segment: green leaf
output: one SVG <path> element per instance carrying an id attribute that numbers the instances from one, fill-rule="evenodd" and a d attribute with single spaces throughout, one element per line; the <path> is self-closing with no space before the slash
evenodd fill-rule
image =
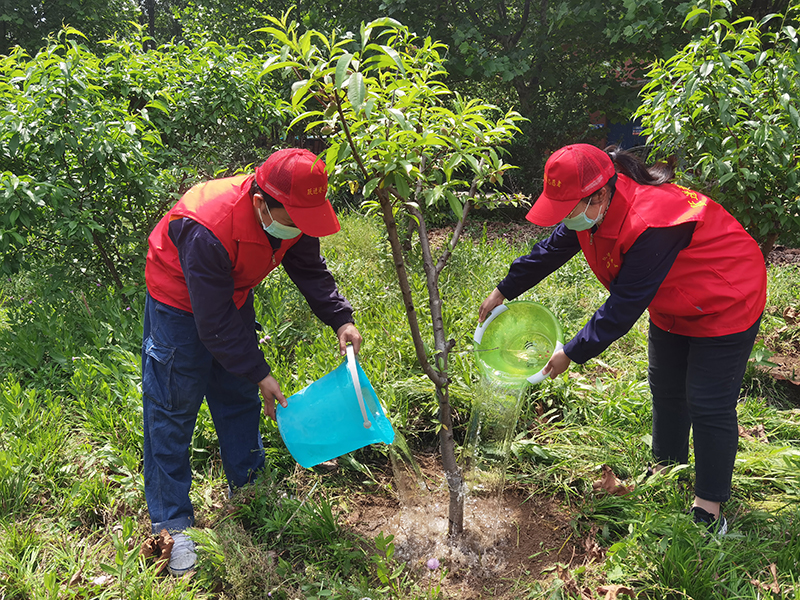
<path id="1" fill-rule="evenodd" d="M 409 184 L 405 177 L 398 173 L 396 173 L 395 180 L 395 186 L 399 194 L 403 199 L 407 200 L 410 196 L 410 191 Z"/>
<path id="2" fill-rule="evenodd" d="M 342 90 L 345 83 L 345 79 L 351 61 L 353 57 L 353 55 L 349 53 L 344 53 L 339 59 L 336 66 L 335 87 L 338 90 Z"/>
<path id="3" fill-rule="evenodd" d="M 699 72 L 701 76 L 706 77 L 713 72 L 714 68 L 713 62 L 708 61 L 701 65 Z"/>
<path id="4" fill-rule="evenodd" d="M 363 196 L 366 198 L 370 196 L 374 191 L 378 184 L 380 180 L 376 177 L 369 180 L 364 186 Z"/>
<path id="5" fill-rule="evenodd" d="M 382 45 L 378 46 L 383 50 L 385 54 L 389 56 L 397 67 L 400 72 L 405 75 L 406 71 L 402 59 L 397 51 L 388 46 Z"/>
<path id="6" fill-rule="evenodd" d="M 403 25 L 398 21 L 389 17 L 380 17 L 368 23 L 366 27 L 369 29 L 373 29 L 377 27 L 388 27 L 398 29 L 402 29 Z"/>
<path id="7" fill-rule="evenodd" d="M 333 172 L 337 162 L 337 158 L 339 150 L 339 144 L 335 142 L 329 145 L 326 151 L 325 158 L 326 169 L 330 172 Z"/>
<path id="8" fill-rule="evenodd" d="M 366 87 L 363 74 L 358 72 L 353 72 L 349 78 L 347 83 L 348 91 L 348 98 L 355 111 L 359 110 L 363 104 L 366 96 Z"/>
<path id="9" fill-rule="evenodd" d="M 398 109 L 391 108 L 386 112 L 405 130 L 411 129 L 405 118 L 404 114 Z"/>
<path id="10" fill-rule="evenodd" d="M 146 104 L 146 108 L 154 108 L 159 110 L 163 112 L 168 115 L 170 114 L 169 106 L 166 103 L 159 99 L 154 99 Z"/>
<path id="11" fill-rule="evenodd" d="M 788 106 L 791 119 L 795 128 L 800 128 L 800 115 L 797 110 L 794 106 L 790 104 L 789 107 Z"/>
<path id="12" fill-rule="evenodd" d="M 9 142 L 9 155 L 13 157 L 18 147 L 20 140 L 19 134 L 16 131 L 12 136 Z"/>
<path id="13" fill-rule="evenodd" d="M 301 80 L 292 84 L 292 106 L 297 107 L 302 106 L 306 100 L 305 95 L 313 84 L 313 80 Z"/>
<path id="14" fill-rule="evenodd" d="M 463 211 L 463 204 L 458 198 L 451 190 L 447 189 L 445 193 L 450 207 L 457 219 L 461 218 Z"/>
<path id="15" fill-rule="evenodd" d="M 443 169 L 448 180 L 450 180 L 452 176 L 452 171 L 462 162 L 463 156 L 459 153 L 455 153 L 445 162 Z"/>

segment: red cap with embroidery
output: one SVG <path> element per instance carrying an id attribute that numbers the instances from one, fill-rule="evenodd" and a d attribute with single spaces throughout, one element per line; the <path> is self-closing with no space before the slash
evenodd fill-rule
<path id="1" fill-rule="evenodd" d="M 326 198 L 328 181 L 324 162 L 307 149 L 291 148 L 275 151 L 255 172 L 256 181 L 260 188 L 281 203 L 296 226 L 305 234 L 320 238 L 340 231 L 340 226 L 330 201 Z"/>
<path id="2" fill-rule="evenodd" d="M 589 196 L 604 186 L 615 173 L 614 165 L 607 153 L 595 146 L 588 144 L 574 144 L 563 147 L 551 155 L 545 166 L 543 191 L 526 216 L 527 220 L 542 227 L 548 227 L 558 224 L 573 210 L 580 200 Z"/>

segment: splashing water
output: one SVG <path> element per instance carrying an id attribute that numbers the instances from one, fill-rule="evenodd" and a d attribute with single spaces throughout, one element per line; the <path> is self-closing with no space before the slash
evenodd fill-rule
<path id="1" fill-rule="evenodd" d="M 504 503 L 502 498 L 466 496 L 464 508 L 465 532 L 454 538 L 448 537 L 448 502 L 447 485 L 443 482 L 439 490 L 431 490 L 424 496 L 424 500 L 412 505 L 403 505 L 402 509 L 387 522 L 385 529 L 393 534 L 397 558 L 406 562 L 414 573 L 424 574 L 430 570 L 429 563 L 433 557 L 451 572 L 471 573 L 479 576 L 500 575 L 508 567 L 507 552 L 516 540 L 515 533 L 520 517 L 517 510 Z"/>
<path id="2" fill-rule="evenodd" d="M 502 494 L 507 463 L 520 411 L 522 398 L 527 386 L 511 387 L 494 384 L 484 379 L 474 389 L 473 406 L 467 435 L 465 452 L 467 484 L 471 492 L 493 493 Z"/>
<path id="3" fill-rule="evenodd" d="M 394 477 L 395 488 L 399 496 L 400 503 L 404 506 L 413 504 L 420 493 L 427 491 L 427 487 L 418 463 L 413 456 L 404 437 L 399 431 L 395 431 L 395 439 L 388 449 Z"/>

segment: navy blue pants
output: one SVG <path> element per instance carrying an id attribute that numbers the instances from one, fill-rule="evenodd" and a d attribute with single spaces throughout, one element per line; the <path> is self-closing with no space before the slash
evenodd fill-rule
<path id="1" fill-rule="evenodd" d="M 191 484 L 190 446 L 198 412 L 204 398 L 208 404 L 219 441 L 222 463 L 230 488 L 242 487 L 254 479 L 257 472 L 264 464 L 264 452 L 259 426 L 262 405 L 257 385 L 230 373 L 217 362 L 199 339 L 193 314 L 160 303 L 147 294 L 145 310 L 142 355 L 142 370 L 145 494 L 154 534 L 164 528 L 174 532 L 194 525 L 194 515 L 189 496 Z"/>
<path id="2" fill-rule="evenodd" d="M 709 338 L 681 336 L 667 332 L 650 322 L 648 351 L 649 355 L 648 377 L 653 399 L 653 455 L 658 464 L 687 464 L 689 456 L 689 432 L 693 430 L 695 462 L 695 495 L 702 499 L 715 502 L 724 502 L 730 498 L 732 474 L 738 445 L 738 424 L 736 408 L 746 367 L 760 324 L 760 318 L 751 327 L 741 333 Z"/>

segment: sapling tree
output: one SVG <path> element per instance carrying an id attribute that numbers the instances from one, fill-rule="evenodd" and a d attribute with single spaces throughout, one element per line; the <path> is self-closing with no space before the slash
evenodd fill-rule
<path id="1" fill-rule="evenodd" d="M 642 92 L 642 103 L 638 111 L 652 143 L 661 148 L 681 152 L 685 161 L 685 169 L 735 216 L 759 242 L 766 257 L 780 235 L 795 232 L 800 228 L 800 80 L 800 42 L 797 32 L 800 2 L 792 0 L 786 15 L 768 15 L 759 21 L 747 16 L 730 23 L 723 16 L 730 7 L 728 0 L 708 0 L 687 14 L 686 24 L 698 20 L 708 22 L 704 35 L 686 46 L 671 58 L 654 64 Z"/>
<path id="2" fill-rule="evenodd" d="M 500 147 L 512 139 L 521 118 L 515 111 L 502 114 L 487 103 L 453 94 L 444 82 L 443 44 L 416 36 L 397 21 L 384 17 L 361 26 L 358 36 L 327 35 L 313 29 L 301 34 L 287 12 L 281 18 L 269 17 L 270 24 L 261 30 L 272 36 L 271 50 L 275 54 L 265 63 L 264 74 L 278 70 L 294 78 L 291 102 L 299 113 L 295 122 L 305 121 L 307 130 L 318 129 L 330 138 L 324 157 L 333 185 L 347 185 L 362 192 L 366 205 L 381 211 L 418 361 L 427 377 L 434 383 L 438 405 L 439 435 L 443 466 L 449 489 L 449 533 L 456 534 L 463 530 L 463 476 L 456 459 L 449 394 L 448 356 L 455 343 L 445 328 L 439 278 L 463 232 L 465 221 L 473 205 L 496 201 L 495 185 L 502 185 L 504 172 L 511 168 L 501 157 Z M 423 335 L 409 280 L 409 262 L 403 248 L 402 227 L 410 222 L 418 235 L 431 318 L 432 344 Z M 438 252 L 429 242 L 425 213 L 449 208 L 458 220 L 447 244 Z"/>

